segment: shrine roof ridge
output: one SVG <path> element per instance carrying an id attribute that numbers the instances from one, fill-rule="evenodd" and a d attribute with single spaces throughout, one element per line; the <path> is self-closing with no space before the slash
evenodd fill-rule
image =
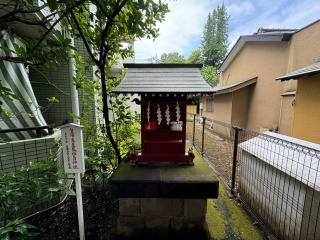
<path id="1" fill-rule="evenodd" d="M 138 94 L 147 93 L 178 93 L 205 94 L 209 93 L 210 94 L 214 93 L 214 90 L 203 78 L 200 71 L 202 64 L 142 64 L 124 64 L 124 67 L 129 68 L 123 79 L 113 92 L 118 93 L 140 93 Z"/>
<path id="2" fill-rule="evenodd" d="M 203 64 L 193 64 L 175 63 L 138 63 L 125 63 L 122 65 L 126 68 L 202 68 L 203 66 Z"/>

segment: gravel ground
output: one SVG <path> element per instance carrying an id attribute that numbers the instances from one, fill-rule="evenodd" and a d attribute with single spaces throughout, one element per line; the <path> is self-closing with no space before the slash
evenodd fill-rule
<path id="1" fill-rule="evenodd" d="M 220 136 L 215 133 L 210 129 L 206 128 L 205 130 L 204 147 L 204 155 L 212 164 L 212 165 L 220 177 L 222 177 L 229 186 L 231 184 L 232 162 L 233 142 L 229 139 Z M 197 149 L 201 151 L 202 131 L 202 125 L 196 123 L 195 138 L 195 144 Z M 193 123 L 188 121 L 187 126 L 187 137 L 190 142 L 192 142 Z"/>

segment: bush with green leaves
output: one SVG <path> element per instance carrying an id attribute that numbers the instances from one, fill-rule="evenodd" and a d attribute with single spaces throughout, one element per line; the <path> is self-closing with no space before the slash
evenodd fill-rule
<path id="1" fill-rule="evenodd" d="M 35 233 L 35 228 L 21 221 L 20 218 L 25 216 L 32 209 L 43 204 L 47 204 L 51 199 L 57 199 L 64 194 L 74 195 L 74 191 L 70 190 L 64 178 L 65 178 L 63 171 L 56 159 L 52 157 L 48 157 L 46 160 L 34 162 L 30 162 L 29 165 L 21 167 L 16 172 L 0 173 L 0 239 L 9 239 L 13 236 L 17 239 L 28 239 L 27 237 Z"/>
<path id="2" fill-rule="evenodd" d="M 8 222 L 6 225 L 0 228 L 0 239 L 3 240 L 9 240 L 13 239 L 18 240 L 26 240 L 30 239 L 39 235 L 40 231 L 37 227 L 27 223 L 26 224 L 23 220 L 17 219 L 16 220 Z"/>
<path id="3" fill-rule="evenodd" d="M 86 167 L 86 183 L 90 186 L 93 184 L 104 184 L 119 162 L 113 149 L 110 141 L 106 133 L 105 126 L 102 118 L 98 117 L 102 115 L 102 100 L 99 93 L 100 90 L 98 82 L 86 79 L 88 68 L 84 67 L 85 63 L 83 57 L 76 58 L 77 75 L 79 76 L 74 83 L 81 94 L 81 101 L 82 110 L 79 118 L 80 122 L 84 127 L 84 144 Z M 109 80 L 108 95 L 109 93 L 109 113 L 112 120 L 110 126 L 115 136 L 115 139 L 119 148 L 122 159 L 126 158 L 127 154 L 133 149 L 139 149 L 136 138 L 139 133 L 139 117 L 137 113 L 132 111 L 130 107 L 126 104 L 131 98 L 126 95 L 117 95 L 111 92 L 124 77 L 125 70 L 121 76 Z M 93 123 L 91 117 L 94 111 L 96 115 L 96 123 Z M 82 83 L 79 83 L 79 79 L 82 79 Z M 96 107 L 94 110 L 92 106 Z"/>

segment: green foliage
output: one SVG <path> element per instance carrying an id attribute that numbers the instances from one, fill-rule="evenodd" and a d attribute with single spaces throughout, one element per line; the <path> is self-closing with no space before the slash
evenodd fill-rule
<path id="1" fill-rule="evenodd" d="M 1 173 L 0 178 L 0 238 L 9 239 L 13 236 L 17 239 L 27 239 L 35 234 L 35 228 L 19 220 L 19 217 L 23 216 L 28 210 L 34 206 L 38 206 L 51 200 L 51 199 L 55 199 L 63 194 L 67 194 L 74 195 L 74 192 L 68 188 L 64 179 L 64 174 L 56 159 L 52 156 L 48 156 L 46 160 L 34 162 L 30 162 L 27 166 L 22 166 L 15 172 Z"/>
<path id="2" fill-rule="evenodd" d="M 160 57 L 160 62 L 163 63 L 175 64 L 180 63 L 185 63 L 186 61 L 184 57 L 184 56 L 177 52 L 174 52 L 170 53 L 163 53 Z"/>
<path id="3" fill-rule="evenodd" d="M 202 64 L 203 63 L 203 59 L 202 58 L 200 49 L 197 49 L 193 51 L 190 55 L 186 61 L 188 63 L 198 64 Z"/>
<path id="4" fill-rule="evenodd" d="M 68 188 L 62 179 L 63 175 L 62 170 L 59 169 L 56 160 L 50 159 L 42 161 L 36 162 L 31 162 L 28 166 L 22 167 L 15 172 L 3 173 L 0 176 L 0 217 L 1 215 L 0 225 L 2 225 L 9 219 L 13 218 L 18 212 L 22 212 L 29 208 L 30 206 L 35 205 L 53 198 L 57 192 L 69 192 Z"/>
<path id="5" fill-rule="evenodd" d="M 76 72 L 78 77 L 74 77 L 74 82 L 81 94 L 81 115 L 79 118 L 80 122 L 84 127 L 84 143 L 86 167 L 86 185 L 92 186 L 92 184 L 102 185 L 106 182 L 108 177 L 117 165 L 117 158 L 112 149 L 110 141 L 105 132 L 105 126 L 102 121 L 101 123 L 102 107 L 101 91 L 99 83 L 88 78 L 89 73 L 88 62 L 82 57 L 76 57 Z M 137 134 L 139 125 L 137 121 L 137 114 L 132 112 L 129 106 L 125 105 L 125 102 L 129 100 L 129 96 L 112 94 L 112 91 L 124 77 L 124 73 L 116 78 L 108 79 L 109 108 L 109 113 L 112 117 L 111 126 L 111 131 L 115 134 L 115 138 L 119 148 L 122 159 L 126 157 L 128 153 L 135 146 L 134 136 Z M 91 116 L 97 114 L 97 124 L 93 124 Z M 79 84 L 79 79 L 81 79 L 81 84 Z"/>
<path id="6" fill-rule="evenodd" d="M 163 63 L 197 63 L 202 64 L 203 62 L 200 49 L 197 49 L 192 52 L 188 58 L 189 59 L 185 59 L 182 55 L 177 52 L 169 53 L 165 53 L 161 55 L 161 60 L 159 60 Z M 208 66 L 203 66 L 201 70 L 201 74 L 204 79 L 212 86 L 216 86 L 218 84 L 219 78 L 216 67 Z"/>
<path id="7" fill-rule="evenodd" d="M 201 73 L 204 79 L 213 87 L 217 85 L 219 81 L 219 73 L 218 75 L 216 67 L 209 66 L 205 66 L 201 69 Z"/>
<path id="8" fill-rule="evenodd" d="M 14 240 L 12 239 L 21 240 L 27 240 L 38 235 L 39 235 L 40 232 L 38 228 L 32 225 L 28 224 L 21 220 L 17 219 L 16 220 L 10 221 L 4 226 L 0 228 L 0 239 L 5 240 Z"/>
<path id="9" fill-rule="evenodd" d="M 92 48 L 92 54 L 97 60 L 101 60 L 101 64 L 106 64 L 105 66 L 111 67 L 112 60 L 119 57 L 124 58 L 132 55 L 132 45 L 125 46 L 123 43 L 144 37 L 151 38 L 157 37 L 159 33 L 156 23 L 163 20 L 165 15 L 168 11 L 168 5 L 160 1 L 150 0 L 129 1 L 125 0 L 104 0 L 102 1 L 92 1 L 91 3 L 96 7 L 97 11 L 94 13 L 90 12 L 87 4 L 82 4 L 73 10 L 74 17 L 71 18 L 71 31 L 75 34 L 82 33 L 82 37 L 89 43 Z M 65 22 L 66 26 L 69 22 Z M 105 54 L 98 54 L 103 52 Z"/>
<path id="10" fill-rule="evenodd" d="M 9 100 L 13 100 L 17 98 L 15 94 L 12 93 L 11 89 L 4 87 L 1 83 L 1 78 L 0 80 L 0 97 L 6 96 Z M 3 104 L 1 100 L 0 102 L 0 113 L 1 113 L 6 110 L 3 108 Z"/>
<path id="11" fill-rule="evenodd" d="M 55 103 L 59 103 L 59 99 L 57 97 L 53 96 L 50 97 L 46 99 L 50 102 L 48 103 L 54 104 Z"/>
<path id="12" fill-rule="evenodd" d="M 102 100 L 102 110 L 105 121 L 104 122 L 105 133 L 108 137 L 106 144 L 110 143 L 119 163 L 122 158 L 121 148 L 119 150 L 119 131 L 122 127 L 118 121 L 123 121 L 129 118 L 126 109 L 110 96 L 110 90 L 110 78 L 110 70 L 113 64 L 120 58 L 125 59 L 133 54 L 132 45 L 123 42 L 132 42 L 133 39 L 138 39 L 143 37 L 154 38 L 158 36 L 159 32 L 156 22 L 161 22 L 168 11 L 168 5 L 162 1 L 148 0 L 131 1 L 125 0 L 104 0 L 102 1 L 94 1 L 90 2 L 96 7 L 96 13 L 91 13 L 87 5 L 83 4 L 72 10 L 70 20 L 72 21 L 63 22 L 67 27 L 71 25 L 71 34 L 80 36 L 84 43 L 91 59 L 91 64 L 96 64 L 98 71 L 96 74 L 100 80 Z M 116 118 L 111 121 L 109 114 L 111 110 Z M 115 106 L 108 107 L 111 103 Z M 117 101 L 124 101 L 123 98 Z M 115 102 L 109 102 L 110 99 Z M 114 132 L 116 136 L 114 139 Z"/>
<path id="13" fill-rule="evenodd" d="M 226 8 L 223 3 L 221 6 L 219 5 L 214 9 L 212 13 L 209 13 L 208 18 L 206 24 L 204 28 L 202 42 L 201 46 L 201 50 L 205 65 L 215 66 L 217 67 L 222 61 L 227 51 L 228 45 L 228 24 L 229 16 L 227 12 Z"/>
<path id="14" fill-rule="evenodd" d="M 201 58 L 201 53 L 200 49 L 196 49 L 191 53 L 187 59 L 181 54 L 177 52 L 165 53 L 163 53 L 158 61 L 162 63 L 201 63 L 199 64 L 203 63 L 202 56 Z"/>
<path id="15" fill-rule="evenodd" d="M 100 90 L 99 92 L 102 96 L 102 107 L 105 123 L 106 133 L 110 141 L 118 160 L 121 161 L 121 154 L 113 136 L 109 114 L 107 86 L 110 78 L 110 70 L 113 64 L 120 58 L 125 59 L 133 54 L 132 44 L 127 45 L 123 42 L 131 42 L 135 39 L 145 38 L 156 38 L 159 34 L 158 23 L 164 20 L 165 14 L 169 11 L 168 4 L 160 0 L 141 0 L 137 1 L 121 0 L 77 1 L 62 1 L 54 0 L 42 1 L 48 5 L 50 10 L 46 16 L 40 13 L 43 7 L 37 8 L 34 0 L 17 0 L 20 4 L 11 3 L 4 7 L 4 11 L 12 14 L 13 18 L 6 18 L 0 15 L 0 23 L 23 22 L 32 26 L 36 25 L 39 26 L 39 35 L 24 39 L 25 48 L 17 48 L 14 54 L 8 54 L 5 56 L 0 56 L 0 59 L 4 60 L 36 65 L 45 64 L 48 66 L 61 62 L 61 59 L 69 57 L 70 50 L 73 49 L 71 38 L 80 37 L 84 43 L 90 58 L 89 65 L 95 65 L 97 70 L 97 75 L 100 81 Z M 74 82 L 78 89 L 85 88 L 84 83 L 88 84 L 81 75 L 80 69 Z M 27 15 L 26 19 L 22 19 L 17 16 L 15 11 L 33 14 L 39 12 L 39 16 L 44 16 L 40 19 L 31 18 Z M 121 106 L 117 114 L 122 114 Z M 51 23 L 49 28 L 47 22 Z M 74 55 L 76 61 L 78 56 Z M 96 85 L 95 81 L 92 85 Z"/>

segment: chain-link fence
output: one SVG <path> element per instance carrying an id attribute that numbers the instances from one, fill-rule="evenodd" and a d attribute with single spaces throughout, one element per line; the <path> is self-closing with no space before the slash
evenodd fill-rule
<path id="1" fill-rule="evenodd" d="M 194 146 L 210 163 L 229 188 L 231 192 L 258 221 L 264 229 L 279 239 L 320 239 L 320 170 L 319 166 L 320 160 L 320 146 L 318 145 L 271 132 L 259 133 L 207 118 L 200 117 L 196 115 L 188 115 L 187 134 L 188 139 Z"/>

